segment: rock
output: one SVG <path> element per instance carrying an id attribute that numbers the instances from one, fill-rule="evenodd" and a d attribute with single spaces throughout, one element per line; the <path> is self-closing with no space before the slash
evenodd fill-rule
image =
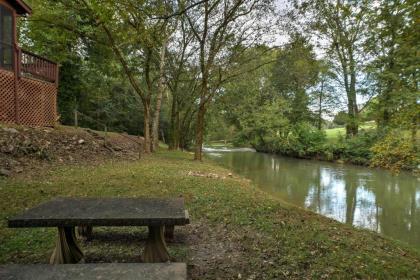
<path id="1" fill-rule="evenodd" d="M 78 142 L 78 144 L 82 144 L 86 142 L 85 141 L 84 139 L 79 139 Z"/>
<path id="2" fill-rule="evenodd" d="M 116 151 L 122 151 L 123 149 L 122 148 L 118 146 L 114 146 L 113 149 Z"/>
<path id="3" fill-rule="evenodd" d="M 14 171 L 17 173 L 21 173 L 25 170 L 21 167 L 19 166 L 17 167 L 15 167 Z"/>
<path id="4" fill-rule="evenodd" d="M 1 168 L 0 171 L 0 176 L 7 177 L 9 177 L 11 175 L 11 171 Z"/>
<path id="5" fill-rule="evenodd" d="M 13 128 L 3 128 L 3 129 L 5 132 L 14 133 L 14 134 L 19 132 L 17 131 L 19 130 L 17 130 Z"/>
<path id="6" fill-rule="evenodd" d="M 96 132 L 89 129 L 85 130 L 92 135 L 96 137 L 97 137 L 101 136 Z"/>
<path id="7" fill-rule="evenodd" d="M 12 145 L 8 145 L 6 150 L 4 151 L 7 153 L 12 153 L 14 150 L 16 148 Z"/>
<path id="8" fill-rule="evenodd" d="M 233 177 L 233 174 L 232 173 L 228 173 L 228 177 Z"/>

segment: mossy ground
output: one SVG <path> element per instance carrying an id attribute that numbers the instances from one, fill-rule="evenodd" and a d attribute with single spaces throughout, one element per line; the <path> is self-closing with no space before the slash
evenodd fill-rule
<path id="1" fill-rule="evenodd" d="M 124 197 L 184 197 L 191 217 L 191 225 L 177 228 L 175 240 L 169 246 L 173 260 L 187 262 L 190 279 L 320 279 L 324 278 L 377 279 L 420 279 L 420 253 L 392 240 L 365 230 L 359 230 L 277 200 L 263 192 L 246 180 L 234 175 L 232 179 L 226 175 L 230 172 L 209 162 L 199 163 L 190 160 L 191 154 L 164 151 L 137 161 L 121 162 L 106 162 L 97 166 L 61 166 L 37 175 L 16 178 L 0 179 L 0 263 L 46 263 L 54 244 L 55 229 L 9 229 L 6 225 L 6 218 L 57 196 Z M 81 243 L 87 262 L 138 262 L 146 233 L 145 228 L 123 228 L 96 228 L 92 241 Z M 220 174 L 219 179 L 188 175 L 199 173 Z"/>

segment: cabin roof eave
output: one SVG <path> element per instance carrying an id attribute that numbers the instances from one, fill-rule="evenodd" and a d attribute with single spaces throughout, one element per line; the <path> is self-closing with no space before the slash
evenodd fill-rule
<path id="1" fill-rule="evenodd" d="M 15 8 L 17 14 L 22 15 L 30 15 L 32 14 L 32 10 L 31 7 L 22 0 L 6 0 L 6 2 L 10 5 Z"/>

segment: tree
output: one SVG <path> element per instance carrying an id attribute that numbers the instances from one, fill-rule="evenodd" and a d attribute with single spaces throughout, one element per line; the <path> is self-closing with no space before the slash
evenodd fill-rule
<path id="1" fill-rule="evenodd" d="M 369 73 L 372 74 L 378 94 L 372 106 L 375 113 L 378 126 L 382 129 L 386 129 L 390 127 L 403 127 L 412 131 L 414 141 L 416 132 L 418 128 L 419 119 L 417 99 L 418 94 L 419 68 L 420 62 L 418 49 L 419 35 L 420 29 L 418 23 L 418 2 L 412 1 L 388 0 L 390 1 L 380 1 L 379 4 L 372 9 L 369 15 L 369 26 L 372 31 L 367 38 L 365 45 L 365 51 L 374 58 L 368 66 Z"/>
<path id="2" fill-rule="evenodd" d="M 238 70 L 236 58 L 249 46 L 257 44 L 261 40 L 263 19 L 260 17 L 269 11 L 270 1 L 266 0 L 230 0 L 226 1 L 216 0 L 210 0 L 189 10 L 185 14 L 193 33 L 199 49 L 197 59 L 200 70 L 200 92 L 196 124 L 196 145 L 194 158 L 197 160 L 202 160 L 202 149 L 204 129 L 204 122 L 207 106 L 213 97 L 219 92 L 220 87 L 229 77 L 238 75 L 237 73 L 233 74 L 234 69 L 231 69 L 234 64 Z"/>
<path id="3" fill-rule="evenodd" d="M 80 40 L 85 40 L 108 47 L 113 52 L 123 71 L 133 89 L 137 101 L 143 105 L 144 153 L 152 152 L 154 145 L 151 137 L 152 131 L 151 127 L 152 117 L 152 98 L 156 95 L 161 97 L 163 89 L 163 76 L 164 56 L 168 34 L 167 25 L 171 23 L 170 18 L 162 17 L 172 11 L 172 7 L 165 1 L 160 1 L 149 3 L 134 0 L 110 1 L 89 1 L 85 0 L 65 1 L 54 1 L 44 0 L 48 7 L 53 7 L 51 11 L 66 11 L 66 13 L 51 12 L 49 16 L 40 18 L 39 20 L 62 29 L 70 31 L 77 35 Z M 159 116 L 161 99 L 157 97 L 154 123 L 153 127 L 158 129 Z"/>
<path id="4" fill-rule="evenodd" d="M 160 115 L 161 107 L 162 103 L 163 93 L 165 89 L 165 65 L 166 53 L 170 34 L 172 30 L 167 30 L 169 31 L 164 30 L 164 34 L 165 34 L 163 39 L 162 44 L 160 51 L 159 62 L 159 75 L 157 89 L 156 104 L 155 111 L 153 119 L 151 136 L 152 140 L 151 145 L 151 150 L 154 151 L 158 148 L 159 144 L 159 129 Z"/>
<path id="5" fill-rule="evenodd" d="M 191 132 L 190 134 L 191 123 L 196 114 L 195 101 L 197 100 L 198 72 L 198 68 L 193 63 L 192 58 L 197 49 L 192 43 L 194 36 L 185 17 L 179 18 L 179 29 L 177 36 L 173 36 L 170 50 L 168 54 L 168 61 L 167 72 L 168 78 L 167 84 L 172 97 L 171 104 L 169 142 L 169 149 L 174 150 L 181 148 L 186 148 L 190 145 Z"/>
<path id="6" fill-rule="evenodd" d="M 58 110 L 60 114 L 60 122 L 67 125 L 74 125 L 74 110 L 76 109 L 86 117 L 79 118 L 79 125 L 90 127 L 94 129 L 104 129 L 104 125 L 99 125 L 98 121 L 107 125 L 108 129 L 136 134 L 143 133 L 143 129 L 137 125 L 142 122 L 142 108 L 136 105 L 138 101 L 127 79 L 122 74 L 122 69 L 109 46 L 102 43 L 107 40 L 77 16 L 74 10 L 63 9 L 63 3 L 40 0 L 32 2 L 34 14 L 28 18 L 20 18 L 20 40 L 22 47 L 60 63 L 60 80 L 58 92 Z"/>
<path id="7" fill-rule="evenodd" d="M 366 17 L 371 1 L 365 0 L 356 1 L 348 0 L 302 0 L 304 1 L 291 0 L 295 8 L 290 15 L 296 26 L 303 26 L 304 31 L 312 34 L 317 41 L 321 41 L 326 52 L 326 56 L 331 62 L 337 72 L 337 76 L 341 85 L 344 89 L 347 99 L 347 110 L 348 118 L 346 126 L 346 133 L 348 137 L 357 135 L 358 131 L 358 118 L 359 110 L 357 101 L 357 97 L 359 80 L 363 77 L 362 72 L 364 62 L 366 58 L 360 50 L 362 50 L 362 44 L 367 28 Z"/>
<path id="8" fill-rule="evenodd" d="M 278 91 L 284 99 L 289 101 L 291 108 L 290 112 L 287 117 L 293 123 L 303 122 L 311 120 L 311 114 L 309 108 L 310 99 L 307 90 L 316 84 L 318 78 L 319 68 L 318 62 L 315 57 L 312 47 L 305 38 L 298 34 L 293 34 L 291 41 L 279 53 L 274 69 L 273 79 L 273 83 Z"/>
<path id="9" fill-rule="evenodd" d="M 339 102 L 333 80 L 336 78 L 326 61 L 319 61 L 319 74 L 317 84 L 314 89 L 310 93 L 311 102 L 315 109 L 315 119 L 317 128 L 321 131 L 325 115 L 332 116 L 334 112 L 339 106 Z"/>
<path id="10" fill-rule="evenodd" d="M 278 54 L 278 50 L 271 50 L 254 60 L 252 64 L 247 66 L 255 71 L 247 71 L 236 79 L 228 82 L 222 86 L 223 93 L 214 98 L 214 104 L 210 113 L 217 116 L 211 116 L 214 121 L 222 122 L 222 124 L 213 124 L 214 127 L 235 127 L 236 134 L 233 138 L 234 144 L 242 144 L 251 145 L 259 150 L 275 150 L 272 146 L 273 142 L 282 134 L 287 135 L 286 131 L 289 129 L 289 122 L 285 115 L 289 113 L 290 107 L 285 99 L 280 95 L 273 85 L 272 81 L 274 73 L 273 68 Z M 255 48 L 250 48 L 245 53 L 243 59 L 256 56 L 261 52 Z M 255 67 L 259 65 L 264 65 L 256 70 Z"/>
<path id="11" fill-rule="evenodd" d="M 162 1 L 154 4 L 140 3 L 138 1 L 130 0 L 120 1 L 116 10 L 114 5 L 104 5 L 96 2 L 91 5 L 84 0 L 82 0 L 84 6 L 92 12 L 94 17 L 94 21 L 103 29 L 114 52 L 121 64 L 134 90 L 142 102 L 144 109 L 144 152 L 149 153 L 152 151 L 155 143 L 151 137 L 150 120 L 151 122 L 151 105 L 152 97 L 156 90 L 152 76 L 153 72 L 159 76 L 159 86 L 157 91 L 162 93 L 163 89 L 163 63 L 160 63 L 165 60 L 166 39 L 158 35 L 163 33 L 166 37 L 166 33 L 161 30 L 166 27 L 167 20 L 155 20 L 147 18 L 145 11 L 158 11 L 162 9 L 165 11 L 167 6 Z M 125 42 L 125 48 L 123 49 L 117 44 L 117 40 Z M 159 113 L 155 119 L 155 127 L 158 131 Z M 157 102 L 157 111 L 160 112 L 160 103 L 162 94 Z M 156 59 L 159 53 L 161 54 L 160 59 Z M 158 65 L 158 70 L 152 67 Z M 139 77 L 143 77 L 143 80 L 138 80 Z M 154 136 L 157 138 L 157 131 Z M 158 51 L 160 47 L 162 50 Z"/>

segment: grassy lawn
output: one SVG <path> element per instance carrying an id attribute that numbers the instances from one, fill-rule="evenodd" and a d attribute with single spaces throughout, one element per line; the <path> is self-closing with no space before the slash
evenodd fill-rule
<path id="1" fill-rule="evenodd" d="M 187 261 L 190 279 L 320 279 L 325 278 L 374 279 L 420 279 L 420 253 L 409 248 L 405 245 L 365 230 L 359 230 L 277 200 L 259 190 L 248 181 L 237 176 L 231 178 L 226 175 L 230 172 L 209 162 L 197 163 L 190 160 L 191 154 L 165 151 L 138 161 L 126 162 L 107 162 L 98 166 L 60 167 L 41 174 L 18 178 L 0 179 L 0 263 L 46 263 L 54 245 L 55 229 L 7 229 L 6 218 L 57 196 L 126 197 L 184 197 L 191 216 L 192 225 L 176 228 L 176 239 L 168 245 L 174 261 Z M 94 240 L 81 244 L 86 256 L 86 262 L 137 262 L 147 233 L 143 228 L 94 228 Z M 190 175 L 216 173 L 220 178 Z"/>
<path id="2" fill-rule="evenodd" d="M 325 130 L 327 139 L 328 140 L 332 142 L 334 142 L 338 141 L 339 137 L 345 137 L 346 133 L 345 127 L 340 127 L 336 128 L 328 129 Z M 367 122 L 360 125 L 359 128 L 360 129 L 368 130 L 373 129 L 377 126 L 376 125 L 375 122 L 371 121 L 372 122 Z"/>

